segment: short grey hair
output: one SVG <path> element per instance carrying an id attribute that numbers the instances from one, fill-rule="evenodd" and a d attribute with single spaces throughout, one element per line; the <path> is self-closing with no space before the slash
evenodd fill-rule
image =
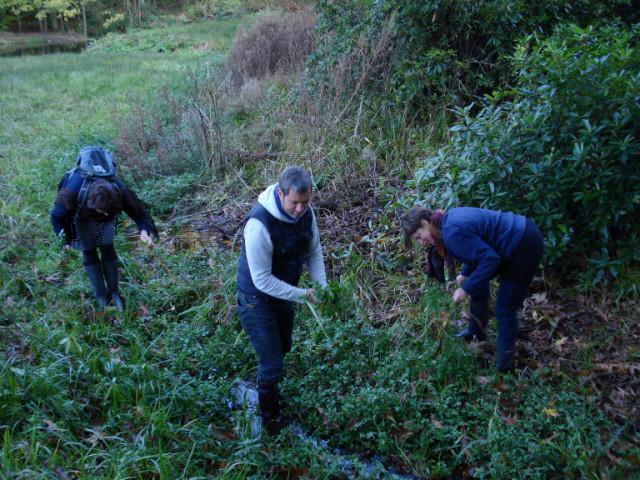
<path id="1" fill-rule="evenodd" d="M 284 169 L 279 177 L 278 186 L 285 196 L 289 194 L 290 190 L 293 189 L 295 193 L 303 194 L 312 189 L 312 181 L 309 172 L 301 166 L 290 166 Z"/>

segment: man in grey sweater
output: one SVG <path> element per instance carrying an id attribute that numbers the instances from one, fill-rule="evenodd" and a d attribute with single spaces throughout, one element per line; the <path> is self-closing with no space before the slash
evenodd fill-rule
<path id="1" fill-rule="evenodd" d="M 299 288 L 298 284 L 305 262 L 308 267 L 311 281 L 325 288 L 326 277 L 318 228 L 314 214 L 310 206 L 312 187 L 311 177 L 305 169 L 297 166 L 289 166 L 281 173 L 278 183 L 270 186 L 260 194 L 257 203 L 249 213 L 243 230 L 242 252 L 239 260 L 237 283 L 237 311 L 242 326 L 252 342 L 258 357 L 258 373 L 259 401 L 263 425 L 270 434 L 277 434 L 283 426 L 280 411 L 278 384 L 282 377 L 284 356 L 291 350 L 295 303 L 301 303 L 307 300 L 314 303 L 318 301 L 312 288 Z"/>

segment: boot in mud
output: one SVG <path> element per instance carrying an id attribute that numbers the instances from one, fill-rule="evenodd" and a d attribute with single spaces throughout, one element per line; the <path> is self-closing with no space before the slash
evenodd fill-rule
<path id="1" fill-rule="evenodd" d="M 88 265 L 84 265 L 84 269 L 91 282 L 96 300 L 96 311 L 104 311 L 107 303 L 107 290 L 105 286 L 101 264 L 99 263 Z"/>
<path id="2" fill-rule="evenodd" d="M 116 309 L 123 312 L 125 308 L 124 301 L 119 293 L 118 284 L 118 260 L 108 262 L 103 262 L 102 265 L 103 269 L 109 296 Z"/>
<path id="3" fill-rule="evenodd" d="M 285 426 L 282 418 L 280 414 L 279 393 L 278 384 L 274 382 L 258 382 L 259 404 L 263 430 L 272 436 L 277 436 Z"/>

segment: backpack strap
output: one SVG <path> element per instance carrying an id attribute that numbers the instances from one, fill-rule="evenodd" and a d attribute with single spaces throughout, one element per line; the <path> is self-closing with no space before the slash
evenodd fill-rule
<path id="1" fill-rule="evenodd" d="M 84 176 L 77 198 L 77 210 L 79 211 L 84 208 L 89 188 L 91 182 Z"/>
<path id="2" fill-rule="evenodd" d="M 66 186 L 69 179 L 75 172 L 77 170 L 77 166 L 76 168 L 71 169 L 66 172 L 65 173 L 58 184 L 57 191 L 59 191 Z"/>
<path id="3" fill-rule="evenodd" d="M 81 167 L 76 167 L 67 171 L 64 175 L 60 181 L 58 185 L 58 191 L 66 187 L 69 180 L 75 173 L 79 171 L 82 176 L 82 183 L 77 195 L 76 200 L 76 208 L 78 211 L 85 206 L 87 196 L 89 188 L 91 182 L 90 177 L 85 176 L 83 171 Z"/>

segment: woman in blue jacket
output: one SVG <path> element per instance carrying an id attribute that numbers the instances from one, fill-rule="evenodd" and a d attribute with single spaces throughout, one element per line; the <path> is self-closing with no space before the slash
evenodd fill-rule
<path id="1" fill-rule="evenodd" d="M 54 207 L 51 212 L 51 221 L 55 235 L 64 239 L 65 249 L 73 248 L 82 252 L 84 268 L 93 287 L 98 310 L 103 310 L 110 301 L 119 310 L 124 310 L 124 303 L 118 288 L 118 276 L 117 255 L 113 243 L 117 227 L 117 220 L 121 211 L 127 213 L 136 223 L 140 231 L 140 240 L 150 246 L 153 245 L 152 235 L 157 238 L 158 234 L 153 220 L 147 211 L 143 203 L 133 191 L 129 189 L 115 175 L 103 178 L 88 179 L 81 166 L 81 161 L 111 168 L 116 167 L 109 152 L 99 147 L 86 147 L 79 152 L 78 167 L 65 175 L 59 184 Z"/>
<path id="2" fill-rule="evenodd" d="M 490 280 L 498 275 L 499 285 L 495 309 L 498 331 L 496 350 L 496 367 L 499 372 L 513 371 L 515 358 L 515 346 L 518 324 L 518 314 L 528 293 L 528 289 L 542 257 L 544 246 L 542 234 L 534 222 L 523 216 L 514 213 L 467 207 L 451 208 L 446 212 L 424 208 L 412 208 L 402 217 L 402 227 L 407 244 L 416 239 L 420 244 L 434 248 L 442 258 L 452 257 L 463 264 L 461 273 L 456 279 L 459 286 L 453 294 L 453 301 L 457 304 L 470 297 L 471 318 L 468 327 L 456 336 L 465 340 L 486 339 L 484 330 L 489 318 Z"/>

